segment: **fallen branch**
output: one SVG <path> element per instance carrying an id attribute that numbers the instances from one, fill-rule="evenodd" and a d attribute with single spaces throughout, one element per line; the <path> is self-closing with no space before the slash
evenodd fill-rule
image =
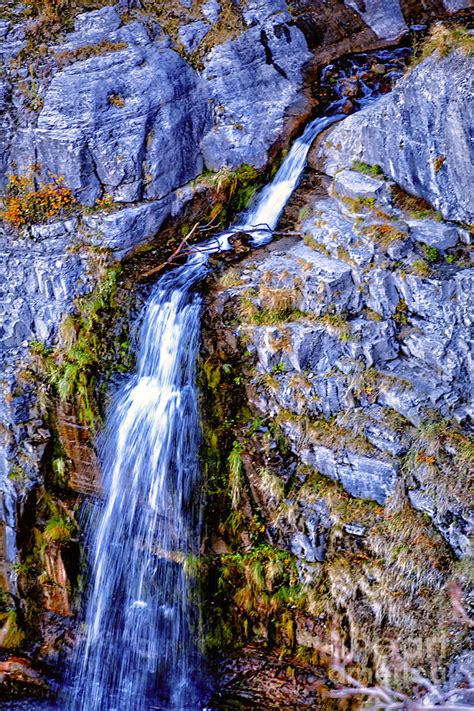
<path id="1" fill-rule="evenodd" d="M 189 244 L 191 237 L 197 233 L 204 235 L 216 230 L 215 219 L 205 225 L 195 224 L 187 235 L 183 238 L 179 244 L 169 257 L 162 263 L 144 273 L 141 278 L 147 278 L 158 273 L 168 266 L 177 266 L 177 260 L 200 253 L 206 253 L 210 252 L 219 253 L 220 249 L 210 251 L 209 247 L 214 238 L 217 243 L 219 235 L 227 234 L 229 239 L 243 237 L 248 237 L 260 232 L 267 233 L 271 233 L 272 237 L 304 237 L 304 232 L 286 230 L 280 231 L 274 231 L 266 224 L 260 224 L 252 227 L 239 229 L 231 229 L 227 232 L 223 231 L 213 235 L 209 239 L 202 247 L 198 244 L 192 245 Z"/>

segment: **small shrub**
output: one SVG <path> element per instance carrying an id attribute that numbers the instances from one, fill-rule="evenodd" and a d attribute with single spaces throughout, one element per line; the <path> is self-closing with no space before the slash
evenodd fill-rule
<path id="1" fill-rule="evenodd" d="M 72 523 L 68 519 L 60 517 L 53 517 L 47 524 L 43 534 L 44 540 L 49 543 L 66 543 L 70 541 L 73 533 L 74 527 Z"/>
<path id="2" fill-rule="evenodd" d="M 328 330 L 336 335 L 340 341 L 345 342 L 350 341 L 351 331 L 350 325 L 347 319 L 347 315 L 342 313 L 331 313 L 327 313 L 321 318 L 321 322 L 326 326 Z"/>
<path id="3" fill-rule="evenodd" d="M 408 308 L 406 302 L 401 298 L 398 303 L 393 317 L 396 322 L 402 325 L 408 325 Z"/>
<path id="4" fill-rule="evenodd" d="M 413 263 L 412 268 L 414 274 L 422 278 L 429 277 L 431 274 L 431 269 L 427 262 L 423 260 L 418 260 Z"/>
<path id="5" fill-rule="evenodd" d="M 304 205 L 300 210 L 299 212 L 298 219 L 299 222 L 302 222 L 308 218 L 311 214 L 311 209 L 308 205 Z"/>
<path id="6" fill-rule="evenodd" d="M 474 38 L 464 26 L 454 25 L 449 27 L 438 22 L 431 30 L 421 49 L 420 53 L 413 62 L 412 67 L 418 64 L 436 51 L 438 51 L 441 57 L 445 57 L 455 50 L 460 50 L 465 56 L 471 56 L 474 52 Z"/>
<path id="7" fill-rule="evenodd" d="M 377 241 L 382 249 L 387 249 L 391 243 L 402 240 L 406 238 L 406 234 L 390 224 L 381 224 L 377 225 L 374 225 L 364 231 L 370 239 Z"/>
<path id="8" fill-rule="evenodd" d="M 441 169 L 446 159 L 446 155 L 439 155 L 433 162 L 434 169 L 437 174 Z"/>
<path id="9" fill-rule="evenodd" d="M 109 194 L 105 193 L 102 197 L 97 199 L 95 205 L 96 208 L 102 210 L 106 209 L 110 209 L 114 205 L 114 201 L 113 197 Z"/>
<path id="10" fill-rule="evenodd" d="M 426 244 L 422 244 L 420 245 L 426 259 L 430 263 L 434 263 L 440 260 L 440 253 L 437 249 Z"/>
<path id="11" fill-rule="evenodd" d="M 64 177 L 50 173 L 48 182 L 40 181 L 38 166 L 33 166 L 25 176 L 11 176 L 7 186 L 7 194 L 4 211 L 0 212 L 0 218 L 17 228 L 22 228 L 28 225 L 43 223 L 57 217 L 68 215 L 75 206 L 77 202 L 70 188 L 64 185 Z"/>
<path id="12" fill-rule="evenodd" d="M 378 164 L 373 165 L 363 162 L 359 161 L 355 161 L 352 166 L 352 170 L 359 172 L 365 175 L 370 175 L 374 177 L 383 177 L 384 175 L 382 168 Z"/>

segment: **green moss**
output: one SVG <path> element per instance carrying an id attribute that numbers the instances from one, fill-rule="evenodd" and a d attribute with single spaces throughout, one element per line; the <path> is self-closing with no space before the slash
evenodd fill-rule
<path id="1" fill-rule="evenodd" d="M 134 358 L 130 351 L 130 344 L 127 331 L 127 324 L 123 317 L 126 312 L 125 303 L 119 303 L 119 279 L 121 268 L 115 265 L 108 268 L 104 277 L 92 293 L 76 300 L 76 313 L 66 316 L 60 328 L 60 345 L 51 351 L 40 344 L 34 343 L 31 352 L 35 357 L 37 369 L 46 375 L 53 392 L 62 400 L 73 404 L 77 410 L 83 423 L 90 427 L 93 432 L 100 426 L 101 418 L 97 402 L 98 394 L 99 377 L 106 381 L 113 372 L 129 370 L 134 365 Z M 61 464 L 57 462 L 57 473 L 61 477 Z M 110 332 L 118 326 L 118 332 Z"/>
<path id="2" fill-rule="evenodd" d="M 75 531 L 75 526 L 70 519 L 63 517 L 55 516 L 48 521 L 43 533 L 44 540 L 48 543 L 64 544 L 70 541 Z"/>
<path id="3" fill-rule="evenodd" d="M 18 614 L 16 610 L 11 610 L 5 613 L 0 613 L 0 622 L 3 626 L 0 630 L 1 635 L 5 634 L 0 648 L 9 649 L 16 649 L 21 647 L 26 637 L 25 633 L 18 621 Z"/>

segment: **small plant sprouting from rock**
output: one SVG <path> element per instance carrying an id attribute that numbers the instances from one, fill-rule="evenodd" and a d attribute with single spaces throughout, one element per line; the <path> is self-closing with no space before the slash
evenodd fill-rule
<path id="1" fill-rule="evenodd" d="M 401 298 L 398 303 L 393 317 L 396 322 L 401 325 L 408 325 L 408 308 L 406 302 Z"/>
<path id="2" fill-rule="evenodd" d="M 109 104 L 117 108 L 122 108 L 124 107 L 126 102 L 124 98 L 119 94 L 115 93 L 111 93 L 113 94 L 109 95 L 108 100 Z"/>
<path id="3" fill-rule="evenodd" d="M 60 516 L 53 516 L 46 525 L 43 535 L 44 540 L 48 543 L 64 544 L 70 541 L 73 535 L 75 527 L 71 520 Z"/>
<path id="4" fill-rule="evenodd" d="M 370 175 L 374 177 L 383 177 L 384 175 L 382 168 L 378 164 L 373 165 L 363 162 L 359 161 L 355 161 L 352 166 L 352 169 L 365 175 Z"/>
<path id="5" fill-rule="evenodd" d="M 454 25 L 450 26 L 440 23 L 436 23 L 429 34 L 412 64 L 412 68 L 437 51 L 440 57 L 446 57 L 457 49 L 467 56 L 472 56 L 474 53 L 474 38 L 467 28 L 460 25 Z"/>
<path id="6" fill-rule="evenodd" d="M 233 446 L 228 458 L 229 480 L 231 495 L 232 507 L 234 510 L 238 508 L 241 497 L 243 481 L 242 474 L 242 456 L 243 445 L 237 440 L 233 442 Z"/>
<path id="7" fill-rule="evenodd" d="M 25 175 L 14 175 L 10 177 L 7 186 L 7 193 L 4 203 L 4 209 L 0 214 L 0 218 L 18 229 L 31 225 L 43 223 L 55 218 L 68 216 L 76 206 L 77 202 L 70 188 L 66 185 L 63 177 L 49 172 L 47 180 L 41 179 L 41 166 L 33 165 Z"/>
<path id="8" fill-rule="evenodd" d="M 415 261 L 412 265 L 412 270 L 415 275 L 421 278 L 427 278 L 431 276 L 431 269 L 428 263 L 425 260 L 421 259 Z"/>
<path id="9" fill-rule="evenodd" d="M 427 261 L 430 263 L 434 263 L 440 261 L 440 254 L 439 250 L 431 246 L 424 244 L 420 244 L 421 248 Z"/>

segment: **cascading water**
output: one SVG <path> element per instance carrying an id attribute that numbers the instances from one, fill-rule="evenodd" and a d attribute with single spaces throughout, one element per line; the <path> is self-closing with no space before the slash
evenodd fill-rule
<path id="1" fill-rule="evenodd" d="M 98 522 L 92 543 L 92 577 L 86 619 L 86 637 L 77 654 L 78 672 L 69 704 L 70 709 L 137 711 L 150 708 L 159 688 L 168 708 L 193 708 L 198 706 L 197 649 L 198 634 L 192 629 L 194 620 L 189 600 L 189 582 L 184 563 L 186 558 L 197 554 L 199 545 L 197 476 L 198 472 L 199 426 L 195 384 L 195 365 L 200 323 L 200 296 L 192 291 L 193 284 L 203 273 L 203 261 L 197 259 L 165 276 L 151 294 L 141 328 L 137 371 L 117 395 L 110 412 L 101 455 L 105 501 L 98 514 Z"/>
<path id="2" fill-rule="evenodd" d="M 195 378 L 195 364 L 199 342 L 201 301 L 193 286 L 206 274 L 209 253 L 230 248 L 232 234 L 243 231 L 249 233 L 255 246 L 268 242 L 284 208 L 299 181 L 311 144 L 320 131 L 343 117 L 340 100 L 331 106 L 327 115 L 310 123 L 301 137 L 296 140 L 271 184 L 264 189 L 241 223 L 201 247 L 185 264 L 164 276 L 155 287 L 146 307 L 140 333 L 137 371 L 118 393 L 110 410 L 101 455 L 103 471 L 104 501 L 97 509 L 89 540 L 91 575 L 85 622 L 85 636 L 74 657 L 74 679 L 63 705 L 71 711 L 146 711 L 150 709 L 201 709 L 199 639 L 191 597 L 191 585 L 184 563 L 199 551 L 199 510 L 198 475 L 199 426 Z"/>

